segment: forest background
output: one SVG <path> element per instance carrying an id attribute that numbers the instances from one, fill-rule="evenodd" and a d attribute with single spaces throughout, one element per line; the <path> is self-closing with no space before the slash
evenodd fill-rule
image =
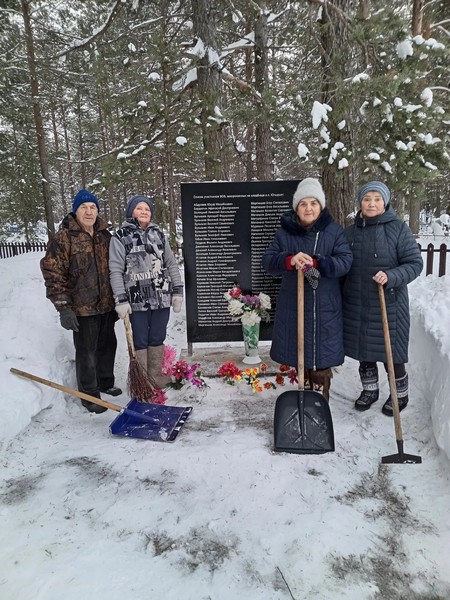
<path id="1" fill-rule="evenodd" d="M 0 234 L 13 224 L 32 242 L 38 221 L 45 221 L 49 237 L 55 232 L 55 224 L 70 210 L 72 197 L 82 186 L 90 189 L 101 199 L 101 214 L 115 227 L 121 224 L 125 203 L 136 192 L 155 196 L 157 222 L 169 232 L 173 245 L 180 225 L 179 183 L 189 181 L 300 179 L 306 176 L 321 177 L 330 210 L 337 221 L 346 226 L 354 209 L 355 190 L 364 181 L 375 178 L 385 181 L 392 190 L 398 212 L 408 216 L 412 231 L 418 233 L 420 210 L 450 214 L 450 163 L 447 149 L 450 129 L 450 1 L 441 0 L 242 0 L 238 3 L 231 0 L 116 0 L 80 1 L 0 0 Z"/>

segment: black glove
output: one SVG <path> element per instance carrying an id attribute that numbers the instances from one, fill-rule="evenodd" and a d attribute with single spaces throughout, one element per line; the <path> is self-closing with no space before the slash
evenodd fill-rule
<path id="1" fill-rule="evenodd" d="M 305 265 L 302 270 L 306 279 L 314 290 L 317 289 L 319 282 L 320 277 L 321 277 L 320 273 L 316 268 L 311 265 Z"/>
<path id="2" fill-rule="evenodd" d="M 60 322 L 63 328 L 77 332 L 79 331 L 79 324 L 76 316 L 72 309 L 68 308 L 64 308 L 60 313 Z"/>

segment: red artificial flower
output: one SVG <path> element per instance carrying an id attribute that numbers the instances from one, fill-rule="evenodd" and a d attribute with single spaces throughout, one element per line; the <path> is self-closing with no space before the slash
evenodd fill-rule
<path id="1" fill-rule="evenodd" d="M 242 371 L 232 362 L 227 362 L 220 366 L 217 372 L 220 376 L 227 378 L 234 379 L 242 375 Z"/>
<path id="2" fill-rule="evenodd" d="M 229 293 L 230 297 L 234 299 L 238 299 L 240 298 L 242 294 L 242 289 L 236 286 L 232 288 L 231 288 L 228 293 Z"/>
<path id="3" fill-rule="evenodd" d="M 298 382 L 296 370 L 292 368 L 291 368 L 288 374 L 288 377 L 291 384 Z"/>

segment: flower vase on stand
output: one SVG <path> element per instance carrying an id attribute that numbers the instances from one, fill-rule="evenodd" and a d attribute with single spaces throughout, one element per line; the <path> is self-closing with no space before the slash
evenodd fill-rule
<path id="1" fill-rule="evenodd" d="M 242 324 L 243 338 L 244 341 L 245 355 L 242 362 L 249 364 L 258 364 L 262 362 L 259 356 L 258 348 L 259 340 L 260 322 L 250 325 Z"/>

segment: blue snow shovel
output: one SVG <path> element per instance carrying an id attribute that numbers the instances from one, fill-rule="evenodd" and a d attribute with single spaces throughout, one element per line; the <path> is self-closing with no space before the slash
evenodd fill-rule
<path id="1" fill-rule="evenodd" d="M 274 451 L 302 454 L 320 454 L 334 451 L 335 447 L 333 426 L 329 404 L 323 395 L 313 390 L 304 390 L 304 274 L 300 268 L 298 274 L 297 303 L 297 311 L 298 347 L 297 351 L 298 359 L 298 390 L 284 392 L 276 400 L 274 419 Z"/>
<path id="2" fill-rule="evenodd" d="M 155 441 L 170 442 L 174 441 L 192 411 L 192 407 L 179 407 L 140 402 L 134 398 L 124 407 L 89 395 L 20 370 L 11 367 L 10 371 L 15 374 L 35 381 L 69 394 L 120 413 L 110 425 L 110 432 L 114 435 L 144 439 Z"/>

